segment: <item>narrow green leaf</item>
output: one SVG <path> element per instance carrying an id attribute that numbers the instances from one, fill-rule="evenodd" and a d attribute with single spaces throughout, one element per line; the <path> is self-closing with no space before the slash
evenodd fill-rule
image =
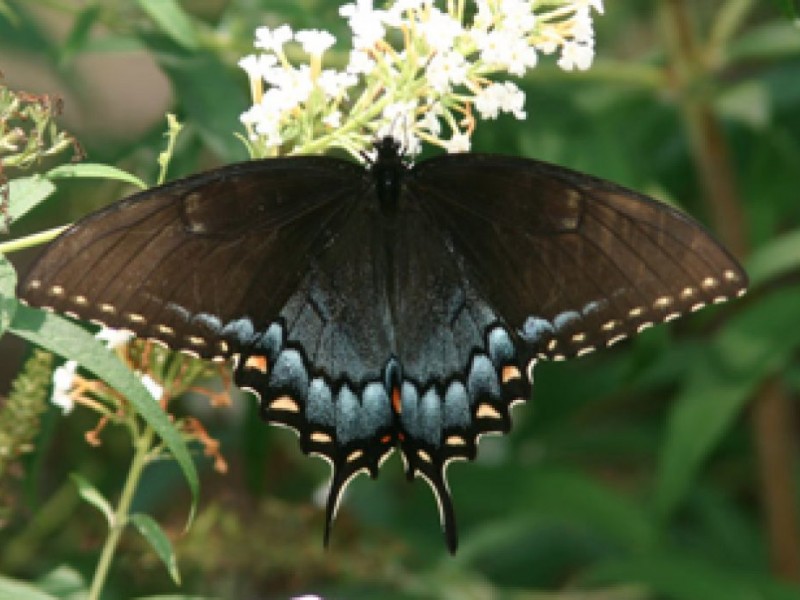
<path id="1" fill-rule="evenodd" d="M 110 32 L 106 32 L 102 37 L 91 38 L 85 43 L 84 50 L 87 53 L 96 53 L 100 54 L 107 53 L 132 52 L 139 52 L 147 50 L 138 37 L 121 34 L 116 35 Z"/>
<path id="2" fill-rule="evenodd" d="M 19 305 L 9 330 L 20 337 L 62 356 L 75 360 L 82 366 L 104 380 L 127 398 L 146 422 L 151 425 L 170 450 L 186 478 L 192 494 L 192 503 L 189 520 L 193 518 L 199 490 L 198 475 L 187 448 L 181 436 L 141 382 L 115 355 L 86 331 L 61 316 L 25 306 Z"/>
<path id="3" fill-rule="evenodd" d="M 798 35 L 798 29 L 793 23 L 769 21 L 763 25 L 747 29 L 741 36 L 736 38 L 726 49 L 727 58 L 730 63 L 737 63 L 756 60 L 771 60 L 794 56 L 800 51 L 800 35 Z"/>
<path id="4" fill-rule="evenodd" d="M 169 539 L 155 520 L 146 514 L 141 513 L 137 513 L 130 516 L 131 521 L 150 544 L 164 564 L 173 580 L 176 584 L 180 585 L 180 574 L 178 569 L 176 555 Z"/>
<path id="5" fill-rule="evenodd" d="M 91 30 L 101 13 L 99 5 L 93 4 L 82 10 L 74 21 L 74 24 L 61 50 L 60 60 L 64 65 L 71 60 L 73 56 L 81 52 L 85 49 L 85 45 L 90 36 Z"/>
<path id="6" fill-rule="evenodd" d="M 96 163 L 81 163 L 75 164 L 61 165 L 47 172 L 46 177 L 50 179 L 94 178 L 120 180 L 134 185 L 143 190 L 148 187 L 143 181 L 134 175 L 118 168 L 108 165 Z"/>
<path id="7" fill-rule="evenodd" d="M 18 303 L 15 299 L 15 291 L 17 278 L 16 273 L 12 265 L 4 256 L 0 254 L 0 337 L 12 322 Z"/>
<path id="8" fill-rule="evenodd" d="M 767 377 L 783 368 L 800 346 L 800 328 L 786 327 L 786 323 L 794 323 L 800 303 L 800 286 L 781 290 L 743 311 L 728 323 L 708 351 L 700 355 L 687 377 L 687 382 L 673 406 L 667 428 L 667 433 L 660 460 L 655 502 L 657 511 L 662 518 L 668 517 L 685 496 L 703 463 L 729 429 L 760 383 Z"/>
<path id="9" fill-rule="evenodd" d="M 12 222 L 16 221 L 47 198 L 54 193 L 56 189 L 52 182 L 38 174 L 32 176 L 13 179 L 9 183 L 9 189 L 10 207 L 9 214 Z"/>
<path id="10" fill-rule="evenodd" d="M 81 475 L 77 473 L 71 473 L 70 477 L 77 486 L 79 495 L 87 502 L 95 507 L 103 513 L 109 526 L 113 526 L 114 520 L 114 514 L 113 509 L 109 503 L 98 489 L 85 478 Z"/>
<path id="11" fill-rule="evenodd" d="M 156 23 L 167 36 L 187 50 L 197 50 L 200 44 L 194 27 L 190 18 L 175 0 L 138 0 L 139 5 Z"/>

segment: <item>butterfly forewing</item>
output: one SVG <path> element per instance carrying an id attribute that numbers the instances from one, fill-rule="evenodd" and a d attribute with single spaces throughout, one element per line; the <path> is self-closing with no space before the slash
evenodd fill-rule
<path id="1" fill-rule="evenodd" d="M 245 334 L 263 327 L 275 318 L 306 272 L 308 253 L 337 233 L 331 223 L 350 208 L 364 182 L 364 171 L 345 161 L 320 157 L 296 159 L 266 160 L 227 167 L 145 191 L 84 219 L 59 237 L 35 264 L 21 292 L 28 302 L 160 340 L 176 349 L 188 350 L 204 357 L 227 356 L 247 341 Z"/>
<path id="2" fill-rule="evenodd" d="M 708 304 L 742 294 L 748 279 L 739 265 L 703 228 L 675 210 L 625 188 L 582 174 L 538 161 L 472 154 L 446 156 L 423 162 L 412 171 L 408 185 L 414 194 L 429 201 L 429 209 L 442 227 L 451 233 L 460 252 L 467 257 L 466 268 L 484 295 L 516 332 L 521 343 L 542 357 L 560 359 L 582 354 L 614 343 L 655 323 L 672 319 Z"/>

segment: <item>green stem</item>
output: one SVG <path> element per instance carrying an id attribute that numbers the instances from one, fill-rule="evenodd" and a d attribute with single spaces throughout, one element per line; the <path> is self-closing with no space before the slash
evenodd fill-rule
<path id="1" fill-rule="evenodd" d="M 713 64 L 724 60 L 724 51 L 729 42 L 738 32 L 745 23 L 747 18 L 755 7 L 755 0 L 728 0 L 717 12 L 712 22 L 706 46 L 706 54 Z"/>
<path id="2" fill-rule="evenodd" d="M 134 444 L 135 451 L 131 466 L 104 545 L 93 578 L 87 600 L 99 600 L 113 558 L 122 533 L 128 522 L 129 512 L 133 497 L 148 459 L 154 436 L 154 430 L 147 425 Z"/>
<path id="3" fill-rule="evenodd" d="M 69 226 L 62 226 L 42 232 L 2 243 L 0 243 L 0 254 L 6 254 L 38 245 L 43 244 L 50 241 L 56 237 Z"/>
<path id="4" fill-rule="evenodd" d="M 168 130 L 165 134 L 168 139 L 167 148 L 158 156 L 158 163 L 160 167 L 159 176 L 157 182 L 158 185 L 163 184 L 166 178 L 167 170 L 170 161 L 173 155 L 177 139 L 183 126 L 178 121 L 174 114 L 167 113 Z"/>

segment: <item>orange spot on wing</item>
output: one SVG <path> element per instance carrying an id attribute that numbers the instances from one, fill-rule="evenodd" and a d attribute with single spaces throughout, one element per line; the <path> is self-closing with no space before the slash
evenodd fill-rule
<path id="1" fill-rule="evenodd" d="M 398 415 L 400 415 L 402 410 L 400 391 L 398 387 L 394 387 L 392 391 L 392 405 L 394 412 Z"/>
<path id="2" fill-rule="evenodd" d="M 521 378 L 521 374 L 519 370 L 516 366 L 508 365 L 502 368 L 502 376 L 501 378 L 503 383 L 506 383 L 511 380 Z"/>
<path id="3" fill-rule="evenodd" d="M 390 435 L 386 435 L 381 438 L 381 443 L 386 444 L 390 443 L 392 439 L 392 436 Z"/>
<path id="4" fill-rule="evenodd" d="M 262 356 L 250 356 L 245 363 L 245 368 L 258 370 L 260 372 L 266 374 L 268 369 L 268 362 L 266 357 Z"/>

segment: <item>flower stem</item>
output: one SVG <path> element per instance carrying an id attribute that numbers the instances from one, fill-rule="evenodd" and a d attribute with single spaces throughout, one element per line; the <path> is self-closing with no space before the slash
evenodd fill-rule
<path id="1" fill-rule="evenodd" d="M 146 426 L 142 433 L 136 440 L 134 446 L 134 454 L 129 472 L 105 542 L 93 578 L 87 600 L 99 600 L 104 585 L 108 575 L 109 569 L 122 533 L 128 523 L 130 507 L 137 487 L 144 469 L 147 463 L 154 436 L 154 431 L 150 426 Z"/>

